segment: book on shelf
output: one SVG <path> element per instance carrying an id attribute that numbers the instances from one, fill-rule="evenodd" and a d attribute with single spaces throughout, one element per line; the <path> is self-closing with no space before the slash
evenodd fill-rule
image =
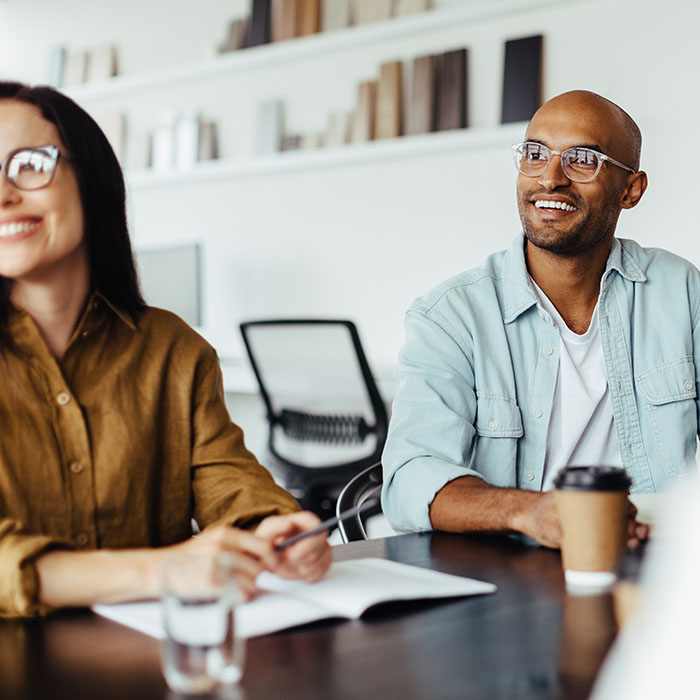
<path id="1" fill-rule="evenodd" d="M 112 45 L 107 44 L 93 48 L 89 51 L 87 64 L 86 77 L 86 82 L 98 82 L 117 75 L 117 61 L 116 48 Z"/>
<path id="2" fill-rule="evenodd" d="M 115 154 L 120 162 L 124 164 L 126 139 L 126 118 L 124 112 L 117 110 L 104 110 L 95 117 L 105 135 L 110 143 Z"/>
<path id="3" fill-rule="evenodd" d="M 222 53 L 239 50 L 245 47 L 246 43 L 249 21 L 247 17 L 233 20 L 229 24 L 227 38 L 223 44 L 219 46 L 219 52 Z"/>
<path id="4" fill-rule="evenodd" d="M 501 123 L 509 123 L 529 120 L 541 104 L 541 87 L 542 83 L 541 72 L 543 35 L 533 36 L 506 41 L 503 81 L 502 106 Z"/>
<path id="5" fill-rule="evenodd" d="M 281 151 L 294 151 L 300 149 L 302 137 L 298 134 L 284 134 L 282 138 L 281 145 Z"/>
<path id="6" fill-rule="evenodd" d="M 47 67 L 47 71 L 46 84 L 58 88 L 62 87 L 64 80 L 64 73 L 67 51 L 66 47 L 62 45 L 52 46 L 49 52 Z"/>
<path id="7" fill-rule="evenodd" d="M 350 140 L 350 136 L 352 115 L 346 112 L 333 113 L 329 118 L 324 140 L 326 147 L 334 147 L 342 145 L 346 143 Z"/>
<path id="8" fill-rule="evenodd" d="M 249 22 L 249 30 L 247 36 L 246 46 L 251 47 L 268 43 L 270 42 L 270 30 L 271 0 L 252 0 L 251 11 Z"/>
<path id="9" fill-rule="evenodd" d="M 322 31 L 330 31 L 346 27 L 351 24 L 351 0 L 323 0 L 321 8 L 321 27 Z"/>
<path id="10" fill-rule="evenodd" d="M 438 131 L 463 128 L 467 126 L 467 49 L 459 49 L 435 56 L 435 81 L 436 103 L 435 130 Z"/>
<path id="11" fill-rule="evenodd" d="M 393 4 L 394 0 L 354 0 L 353 13 L 354 23 L 359 24 L 384 20 L 391 18 L 393 14 Z"/>
<path id="12" fill-rule="evenodd" d="M 282 138 L 284 131 L 284 102 L 277 100 L 263 102 L 258 106 L 256 123 L 255 144 L 254 153 L 258 156 L 271 154 L 280 151 L 282 146 Z"/>
<path id="13" fill-rule="evenodd" d="M 298 32 L 299 36 L 305 36 L 319 32 L 320 20 L 320 0 L 299 0 Z"/>
<path id="14" fill-rule="evenodd" d="M 291 39 L 299 35 L 298 24 L 298 20 L 300 13 L 300 0 L 272 0 L 271 11 L 271 38 L 273 42 L 277 41 Z"/>
<path id="15" fill-rule="evenodd" d="M 315 132 L 310 132 L 302 135 L 299 147 L 302 150 L 315 150 L 323 147 L 324 143 L 323 135 Z"/>
<path id="16" fill-rule="evenodd" d="M 195 165 L 199 158 L 199 143 L 201 118 L 196 110 L 188 110 L 184 113 L 179 115 L 175 125 L 175 169 L 182 171 L 186 171 L 191 169 Z"/>
<path id="17" fill-rule="evenodd" d="M 395 14 L 399 16 L 418 13 L 426 11 L 432 8 L 432 4 L 431 0 L 396 0 L 395 10 Z"/>
<path id="18" fill-rule="evenodd" d="M 177 113 L 172 110 L 162 110 L 158 115 L 156 127 L 153 132 L 151 156 L 151 167 L 158 172 L 168 172 L 172 170 L 175 164 L 175 150 L 176 146 L 175 139 L 175 127 L 177 119 Z"/>
<path id="19" fill-rule="evenodd" d="M 314 583 L 286 580 L 264 571 L 256 581 L 264 592 L 252 601 L 237 606 L 235 613 L 236 635 L 245 638 L 257 637 L 299 625 L 326 619 L 358 619 L 373 606 L 386 602 L 453 598 L 494 593 L 497 587 L 493 584 L 473 579 L 441 573 L 419 567 L 377 558 L 367 558 L 334 563 L 321 581 Z M 108 605 L 97 605 L 92 608 L 98 614 L 162 640 L 165 636 L 160 603 L 155 601 Z"/>
<path id="20" fill-rule="evenodd" d="M 202 161 L 218 159 L 219 157 L 218 128 L 216 122 L 210 121 L 200 120 L 199 125 L 198 151 L 197 158 L 198 161 Z"/>
<path id="21" fill-rule="evenodd" d="M 410 97 L 407 103 L 405 134 L 416 134 L 429 133 L 435 129 L 435 84 L 434 77 L 435 61 L 433 55 L 426 55 L 414 59 L 412 63 L 412 71 Z"/>
<path id="22" fill-rule="evenodd" d="M 361 142 L 368 141 L 374 138 L 377 84 L 375 81 L 365 81 L 358 85 L 357 103 L 353 119 L 351 138 L 351 142 Z"/>
<path id="23" fill-rule="evenodd" d="M 390 138 L 401 136 L 401 75 L 402 63 L 398 61 L 383 63 L 380 68 L 380 75 L 377 87 L 375 130 L 374 135 L 375 139 Z"/>
<path id="24" fill-rule="evenodd" d="M 86 80 L 88 55 L 87 51 L 78 49 L 71 49 L 66 52 L 64 67 L 62 87 L 71 87 L 82 83 Z"/>

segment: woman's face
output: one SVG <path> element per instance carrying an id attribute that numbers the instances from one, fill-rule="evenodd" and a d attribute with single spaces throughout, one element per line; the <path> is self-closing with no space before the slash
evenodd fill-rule
<path id="1" fill-rule="evenodd" d="M 4 175 L 0 175 L 0 275 L 18 282 L 45 282 L 86 269 L 87 256 L 84 241 L 83 212 L 76 177 L 69 162 L 59 157 L 53 179 L 48 186 L 34 190 L 22 190 L 13 186 Z M 22 102 L 6 99 L 0 101 L 0 163 L 14 150 L 26 147 L 58 146 L 60 153 L 67 154 L 54 125 L 43 117 L 37 108 Z"/>

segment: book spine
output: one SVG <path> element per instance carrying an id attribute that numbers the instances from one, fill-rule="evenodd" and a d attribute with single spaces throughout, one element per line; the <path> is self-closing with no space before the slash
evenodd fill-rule
<path id="1" fill-rule="evenodd" d="M 301 37 L 319 32 L 320 21 L 320 0 L 300 0 L 298 23 L 299 30 L 298 32 Z"/>
<path id="2" fill-rule="evenodd" d="M 380 69 L 380 76 L 377 89 L 376 107 L 377 111 L 375 125 L 375 139 L 390 138 L 401 136 L 401 71 L 402 65 L 400 61 L 384 63 Z"/>
<path id="3" fill-rule="evenodd" d="M 268 43 L 270 42 L 270 24 L 271 4 L 270 0 L 253 0 L 252 4 L 248 39 L 246 46 L 250 47 Z"/>
<path id="4" fill-rule="evenodd" d="M 356 24 L 385 20 L 393 16 L 393 0 L 355 0 L 353 9 L 354 19 Z"/>
<path id="5" fill-rule="evenodd" d="M 358 93 L 357 106 L 353 120 L 352 133 L 352 142 L 362 142 L 371 140 L 374 136 L 374 131 L 377 85 L 375 81 L 366 81 L 358 85 Z"/>
<path id="6" fill-rule="evenodd" d="M 322 31 L 330 31 L 346 27 L 351 24 L 351 4 L 350 0 L 323 0 L 321 11 L 321 25 Z"/>
<path id="7" fill-rule="evenodd" d="M 460 49 L 435 56 L 436 103 L 435 130 L 438 131 L 463 128 L 467 126 L 467 49 Z"/>
<path id="8" fill-rule="evenodd" d="M 299 6 L 299 0 L 272 0 L 271 13 L 271 35 L 272 41 L 277 41 L 290 39 L 298 36 L 298 17 L 300 13 Z"/>
<path id="9" fill-rule="evenodd" d="M 435 80 L 434 76 L 435 66 L 435 61 L 432 55 L 415 58 L 413 62 L 413 70 L 411 84 L 411 96 L 408 105 L 406 124 L 406 134 L 413 134 L 429 133 L 435 129 L 435 114 L 436 110 L 435 95 Z"/>
<path id="10" fill-rule="evenodd" d="M 543 35 L 537 35 L 514 40 L 510 40 L 505 43 L 505 54 L 503 84 L 501 124 L 529 120 L 541 104 L 542 80 L 541 76 L 542 68 L 542 51 Z"/>

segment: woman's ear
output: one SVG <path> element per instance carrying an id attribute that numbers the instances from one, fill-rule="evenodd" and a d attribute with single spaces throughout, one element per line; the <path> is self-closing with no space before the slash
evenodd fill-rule
<path id="1" fill-rule="evenodd" d="M 622 193 L 619 204 L 622 209 L 630 209 L 637 205 L 641 199 L 647 187 L 648 183 L 647 175 L 643 170 L 628 176 L 625 188 Z"/>

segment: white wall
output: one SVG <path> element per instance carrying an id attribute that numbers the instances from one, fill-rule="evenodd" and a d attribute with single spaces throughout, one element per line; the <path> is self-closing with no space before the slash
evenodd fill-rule
<path id="1" fill-rule="evenodd" d="M 355 318 L 374 367 L 388 374 L 402 339 L 402 313 L 412 299 L 447 276 L 479 263 L 489 252 L 507 246 L 518 229 L 509 141 L 484 148 L 229 180 L 189 181 L 170 187 L 131 187 L 130 210 L 135 244 L 149 246 L 202 239 L 205 259 L 205 316 L 210 336 L 226 355 L 240 352 L 235 323 L 241 318 L 282 315 L 319 315 Z M 691 0 L 555 0 L 546 6 L 493 19 L 390 40 L 220 77 L 130 94 L 84 100 L 93 113 L 116 107 L 129 111 L 131 136 L 141 138 L 162 106 L 196 105 L 221 122 L 223 156 L 242 159 L 250 154 L 258 100 L 281 97 L 287 101 L 289 127 L 301 130 L 321 129 L 329 112 L 351 108 L 357 81 L 375 76 L 379 62 L 469 46 L 470 122 L 476 128 L 496 127 L 499 119 L 503 40 L 539 32 L 545 35 L 545 98 L 575 87 L 595 90 L 614 100 L 634 116 L 644 133 L 643 166 L 650 174 L 650 188 L 641 206 L 622 215 L 619 234 L 672 249 L 700 264 L 700 233 L 695 210 L 695 128 L 700 108 L 700 93 L 695 86 L 700 65 L 700 45 L 696 38 L 700 9 Z M 118 45 L 122 73 L 133 75 L 211 56 L 224 35 L 227 21 L 245 9 L 245 0 L 201 0 L 197 2 L 74 0 L 0 0 L 0 76 L 42 82 L 49 46 L 62 43 L 85 47 L 108 41 Z M 475 4 L 478 0 L 452 0 L 444 5 Z"/>

